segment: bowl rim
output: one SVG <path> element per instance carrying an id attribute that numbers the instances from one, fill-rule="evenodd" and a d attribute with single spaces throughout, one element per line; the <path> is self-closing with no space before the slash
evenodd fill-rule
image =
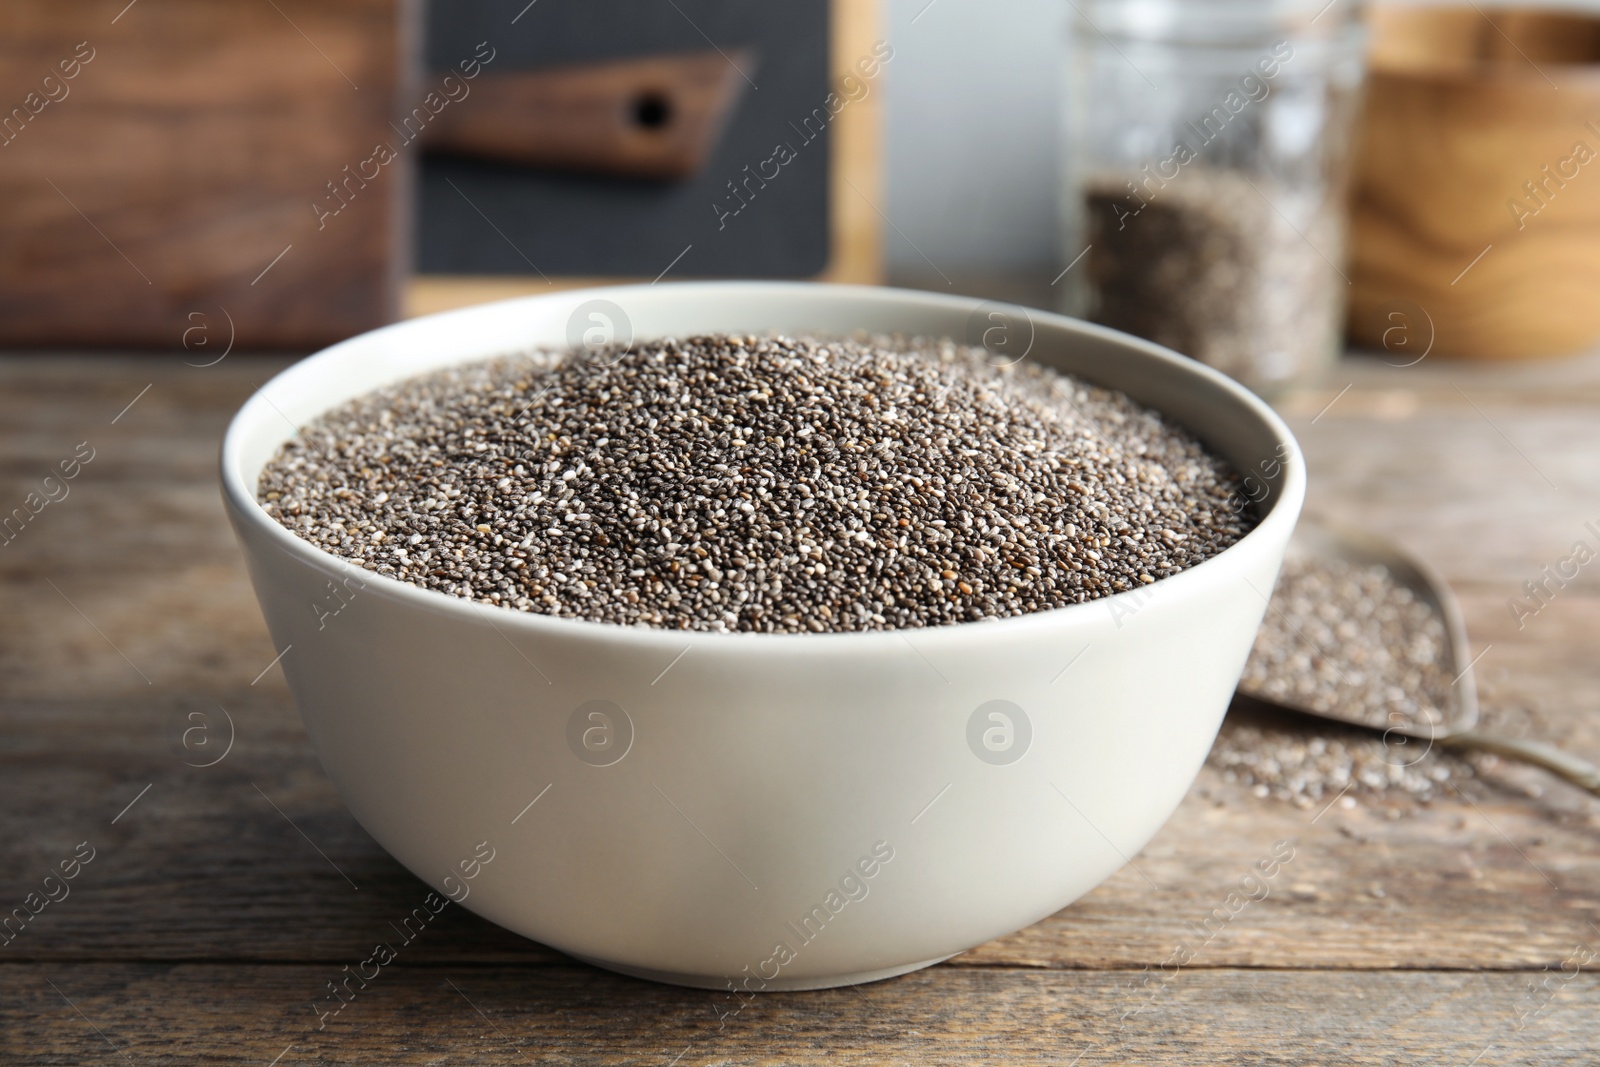
<path id="1" fill-rule="evenodd" d="M 789 646 L 787 650 L 877 646 L 892 643 L 964 641 L 979 637 L 1019 637 L 1028 631 L 1085 621 L 1123 593 L 1021 615 L 929 626 L 860 631 L 791 632 L 722 631 L 634 626 L 538 613 L 443 593 L 356 565 L 297 536 L 262 509 L 241 473 L 244 426 L 263 416 L 263 407 L 277 408 L 266 395 L 274 383 L 349 349 L 417 328 L 419 324 L 457 318 L 464 324 L 492 309 L 623 296 L 654 287 L 644 283 L 563 290 L 493 301 L 408 319 L 358 334 L 308 355 L 267 380 L 250 395 L 229 421 L 219 454 L 221 490 L 226 508 L 235 522 L 247 524 L 286 555 L 317 570 L 338 574 L 358 571 L 365 585 L 361 591 L 466 622 L 488 623 L 509 640 L 507 629 L 531 637 L 599 640 L 643 649 L 685 651 L 683 645 Z M 1246 554 L 1275 539 L 1287 544 L 1305 497 L 1306 473 L 1302 448 L 1285 422 L 1265 401 L 1222 372 L 1153 342 L 1070 316 L 1000 301 L 1023 310 L 1037 323 L 1133 349 L 1221 389 L 1263 423 L 1289 451 L 1281 460 L 1282 479 L 1255 527 L 1233 545 L 1195 565 L 1136 590 L 1196 591 Z M 990 301 L 978 297 L 869 285 L 739 279 L 672 282 L 662 287 L 690 297 L 720 294 L 733 290 L 828 294 L 969 312 Z"/>

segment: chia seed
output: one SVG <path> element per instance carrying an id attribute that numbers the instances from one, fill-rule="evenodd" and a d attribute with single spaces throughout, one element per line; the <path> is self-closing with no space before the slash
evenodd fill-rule
<path id="1" fill-rule="evenodd" d="M 1233 471 L 1186 432 L 1122 394 L 1032 365 L 991 366 L 984 351 L 945 340 L 890 338 L 827 340 L 719 335 L 657 341 L 591 355 L 532 353 L 453 367 L 374 392 L 329 412 L 284 446 L 259 477 L 258 495 L 268 513 L 301 538 L 366 569 L 446 594 L 530 612 L 616 624 L 703 631 L 812 632 L 914 628 L 1021 615 L 1096 599 L 1150 584 L 1202 561 L 1238 541 L 1256 522 Z"/>
<path id="2" fill-rule="evenodd" d="M 1129 194 L 1127 175 L 1103 175 L 1091 181 L 1084 192 L 1090 249 L 1087 275 L 1093 280 L 1093 320 L 1162 344 L 1215 367 L 1256 389 L 1269 389 L 1316 370 L 1331 360 L 1339 334 L 1343 285 L 1327 256 L 1339 259 L 1342 210 L 1339 199 L 1318 191 L 1296 189 L 1220 168 L 1197 168 L 1173 181 L 1148 203 L 1139 203 Z"/>
<path id="3" fill-rule="evenodd" d="M 1423 729 L 1449 726 L 1453 699 L 1448 635 L 1441 615 L 1380 565 L 1362 566 L 1333 558 L 1292 556 L 1286 560 L 1238 688 L 1247 694 L 1386 730 L 1395 725 Z M 1305 806 L 1341 792 L 1406 794 L 1424 800 L 1447 791 L 1448 783 L 1473 776 L 1469 762 L 1425 740 L 1329 726 L 1319 737 L 1269 716 L 1233 712 L 1220 734 L 1209 760 L 1229 780 L 1251 785 L 1258 795 L 1292 800 Z"/>
<path id="4" fill-rule="evenodd" d="M 1448 635 L 1441 615 L 1379 564 L 1364 566 L 1333 558 L 1293 557 L 1286 559 L 1239 687 L 1267 699 L 1383 729 L 1395 726 L 1424 730 L 1448 725 L 1453 699 Z"/>

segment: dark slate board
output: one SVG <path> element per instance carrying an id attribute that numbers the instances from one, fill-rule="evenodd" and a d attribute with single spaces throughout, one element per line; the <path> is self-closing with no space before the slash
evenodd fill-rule
<path id="1" fill-rule="evenodd" d="M 748 73 L 758 89 L 746 87 L 704 172 L 687 181 L 673 184 L 543 173 L 514 166 L 442 157 L 425 157 L 421 168 L 417 231 L 419 269 L 428 273 L 656 276 L 691 245 L 672 270 L 673 276 L 808 276 L 823 270 L 829 257 L 827 183 L 830 146 L 827 131 L 806 143 L 795 130 L 828 93 L 828 6 L 826 0 L 788 0 L 784 4 L 730 0 L 538 0 L 511 24 L 528 0 L 437 0 L 430 6 L 426 47 L 429 68 L 443 72 L 487 40 L 498 52 L 487 70 L 529 69 L 566 63 L 706 49 L 708 38 L 725 51 L 744 46 L 758 51 L 758 66 Z M 781 140 L 798 153 L 741 213 L 720 222 L 713 204 L 732 205 L 726 184 L 770 156 Z"/>

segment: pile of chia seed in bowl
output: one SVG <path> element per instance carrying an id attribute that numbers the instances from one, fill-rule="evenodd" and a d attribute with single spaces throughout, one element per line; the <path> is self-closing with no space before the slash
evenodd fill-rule
<path id="1" fill-rule="evenodd" d="M 589 354 L 531 353 L 454 366 L 365 395 L 327 413 L 283 446 L 259 476 L 258 499 L 274 518 L 301 538 L 363 568 L 442 593 L 535 613 L 616 624 L 699 631 L 832 632 L 924 627 L 1021 615 L 1101 598 L 1155 582 L 1215 555 L 1239 540 L 1256 522 L 1233 470 L 1184 430 L 1123 394 L 1030 364 L 995 367 L 986 351 L 943 340 L 874 337 L 845 340 L 713 335 L 651 342 Z"/>

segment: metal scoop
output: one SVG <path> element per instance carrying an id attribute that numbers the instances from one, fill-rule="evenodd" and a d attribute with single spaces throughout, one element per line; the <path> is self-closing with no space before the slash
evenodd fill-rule
<path id="1" fill-rule="evenodd" d="M 1452 679 L 1449 698 L 1437 714 L 1415 718 L 1397 716 L 1380 708 L 1308 706 L 1250 686 L 1248 670 L 1238 692 L 1248 700 L 1295 713 L 1342 722 L 1377 732 L 1401 746 L 1414 739 L 1453 748 L 1485 751 L 1540 766 L 1600 796 L 1600 769 L 1547 743 L 1494 735 L 1476 729 L 1479 715 L 1470 649 L 1460 607 L 1447 583 L 1430 567 L 1379 536 L 1343 529 L 1309 516 L 1301 518 L 1288 550 L 1288 559 L 1319 558 L 1337 560 L 1363 567 L 1382 565 L 1396 582 L 1434 610 L 1442 620 L 1446 635 L 1444 667 Z M 1268 608 L 1263 628 L 1274 626 L 1294 631 L 1294 640 L 1310 643 L 1294 626 L 1275 598 Z M 1338 657 L 1338 648 L 1311 648 L 1318 657 Z"/>

